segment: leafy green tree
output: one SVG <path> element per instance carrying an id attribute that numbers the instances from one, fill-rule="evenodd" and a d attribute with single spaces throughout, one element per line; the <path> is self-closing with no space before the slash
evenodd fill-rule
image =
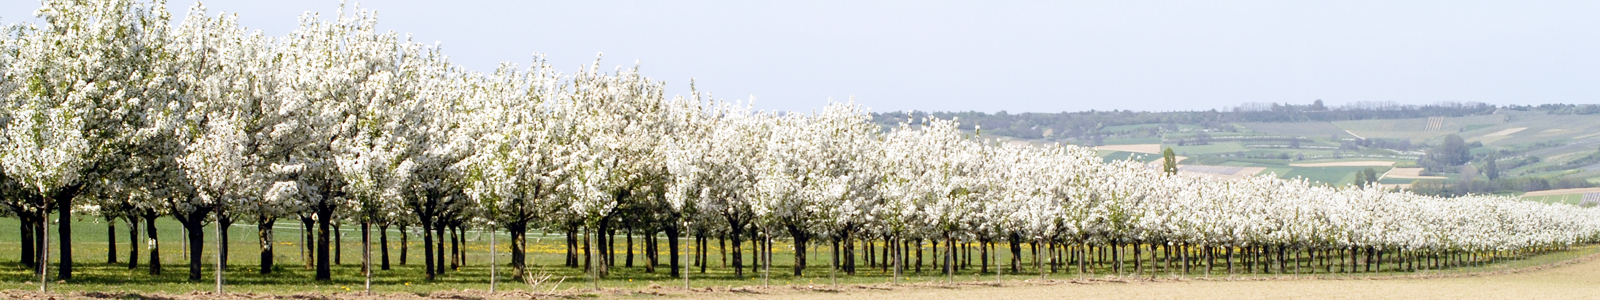
<path id="1" fill-rule="evenodd" d="M 1163 170 L 1166 174 L 1171 175 L 1176 175 L 1178 171 L 1176 156 L 1172 148 L 1168 147 L 1163 152 L 1163 162 L 1164 160 Z"/>
<path id="2" fill-rule="evenodd" d="M 1436 161 L 1451 166 L 1457 166 L 1467 162 L 1471 159 L 1470 149 L 1459 135 L 1451 134 L 1446 137 L 1443 143 L 1428 154 Z"/>
<path id="3" fill-rule="evenodd" d="M 1491 181 L 1499 178 L 1500 171 L 1497 165 L 1495 157 L 1490 156 L 1487 160 L 1483 169 L 1484 173 Z"/>

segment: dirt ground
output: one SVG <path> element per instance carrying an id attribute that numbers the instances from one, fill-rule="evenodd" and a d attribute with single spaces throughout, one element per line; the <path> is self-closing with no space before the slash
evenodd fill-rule
<path id="1" fill-rule="evenodd" d="M 1377 166 L 1381 167 L 1386 166 L 1392 166 L 1396 164 L 1394 161 L 1345 161 L 1343 162 L 1308 163 L 1301 163 L 1289 164 L 1293 167 L 1350 167 L 1373 166 Z"/>
<path id="2" fill-rule="evenodd" d="M 1097 149 L 1105 151 L 1120 151 L 1141 153 L 1156 154 L 1161 153 L 1162 149 L 1160 144 L 1130 144 L 1128 145 L 1108 145 L 1096 146 Z"/>
<path id="3" fill-rule="evenodd" d="M 1518 273 L 1442 278 L 1371 279 L 1344 280 L 1328 279 L 1299 279 L 1244 281 L 1210 281 L 1198 280 L 1130 282 L 1106 281 L 1071 282 L 1001 287 L 967 287 L 955 288 L 927 287 L 890 290 L 857 289 L 828 293 L 721 294 L 713 297 L 695 297 L 725 299 L 899 299 L 933 300 L 938 299 L 1600 299 L 1600 261 L 1589 259 L 1574 264 Z"/>
<path id="4" fill-rule="evenodd" d="M 404 293 L 369 295 L 356 293 L 322 294 L 307 293 L 288 295 L 233 293 L 221 295 L 203 292 L 183 294 L 153 294 L 141 295 L 111 292 L 80 292 L 67 295 L 16 290 L 0 291 L 0 298 L 11 299 L 566 299 L 589 298 L 614 299 L 655 299 L 676 298 L 699 299 L 906 299 L 925 300 L 948 299 L 1328 299 L 1600 299 L 1600 261 L 1591 256 L 1552 265 L 1501 273 L 1452 275 L 1447 277 L 1420 276 L 1378 279 L 1341 279 L 1289 278 L 1238 280 L 1193 278 L 1187 279 L 1134 280 L 1110 278 L 1089 280 L 1055 280 L 1020 282 L 1013 281 L 1000 288 L 987 283 L 959 282 L 954 286 L 932 283 L 889 285 L 848 286 L 835 290 L 825 286 L 744 287 L 701 289 L 689 292 L 679 289 L 655 286 L 639 290 L 577 291 L 568 290 L 552 294 L 517 292 L 491 294 L 480 291 L 441 291 L 426 295 Z"/>
<path id="5" fill-rule="evenodd" d="M 1559 195 L 1593 193 L 1600 193 L 1600 188 L 1580 188 L 1578 189 L 1570 189 L 1552 190 L 1529 192 L 1523 195 L 1524 197 L 1539 196 Z"/>

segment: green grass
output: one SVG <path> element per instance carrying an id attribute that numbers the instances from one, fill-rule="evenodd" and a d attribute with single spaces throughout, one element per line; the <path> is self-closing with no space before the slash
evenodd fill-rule
<path id="1" fill-rule="evenodd" d="M 1403 185 L 1414 184 L 1416 181 L 1416 179 L 1379 179 L 1377 184 L 1396 185 Z"/>
<path id="2" fill-rule="evenodd" d="M 175 222 L 163 219 L 159 223 L 164 273 L 150 276 L 145 266 L 131 271 L 125 264 L 106 264 L 105 225 L 87 221 L 74 222 L 74 239 L 75 278 L 59 284 L 52 278 L 51 290 L 56 292 L 101 291 L 184 293 L 213 290 L 214 241 L 208 238 L 202 281 L 188 282 L 186 261 L 178 247 L 180 230 Z M 324 282 L 312 280 L 313 271 L 305 268 L 296 248 L 295 230 L 279 230 L 278 266 L 271 275 L 258 275 L 254 229 L 235 227 L 231 231 L 230 262 L 225 288 L 229 291 L 280 294 L 305 293 L 336 293 L 362 290 L 363 281 L 359 274 L 359 248 L 355 237 L 344 239 L 345 263 L 333 267 L 333 280 Z M 444 274 L 434 281 L 424 280 L 421 268 L 420 241 L 413 239 L 408 264 L 401 266 L 395 256 L 393 269 L 375 271 L 372 290 L 382 293 L 424 293 L 443 290 L 487 290 L 489 276 L 487 236 L 469 232 L 466 248 L 467 264 Z M 821 243 L 812 251 L 807 277 L 791 276 L 793 257 L 792 244 L 776 240 L 770 285 L 828 285 L 836 282 L 847 285 L 888 283 L 892 278 L 881 269 L 861 266 L 858 275 L 830 277 L 828 247 Z M 562 267 L 564 237 L 531 233 L 529 237 L 531 273 L 552 275 L 564 280 L 559 286 L 550 281 L 537 291 L 585 289 L 595 285 L 581 269 Z M 0 219 L 0 233 L 0 253 L 9 255 L 0 256 L 0 289 L 36 289 L 37 278 L 17 263 L 18 245 L 15 219 Z M 651 286 L 680 287 L 683 280 L 666 276 L 666 265 L 654 273 L 644 273 L 642 255 L 636 258 L 641 267 L 622 267 L 625 257 L 620 248 L 616 257 L 618 264 L 609 276 L 598 283 L 600 287 L 638 289 Z M 690 278 L 694 288 L 762 285 L 761 273 L 747 269 L 746 278 L 735 278 L 729 268 L 722 267 L 717 242 L 712 240 L 708 273 L 692 272 Z M 1550 263 L 1597 252 L 1596 247 L 1581 247 L 1575 250 L 1506 260 L 1484 266 L 1427 272 L 1469 272 L 1531 266 Z M 944 282 L 947 278 L 925 263 L 920 273 L 911 266 L 901 282 Z M 955 276 L 958 281 L 996 281 L 994 272 L 979 274 L 975 248 L 972 265 Z M 1023 273 L 1002 276 L 1003 281 L 1039 278 L 1040 272 L 1033 268 L 1032 256 L 1024 250 Z M 1087 276 L 1101 277 L 1111 273 L 1109 266 L 1101 266 L 1084 275 L 1069 267 L 1047 276 L 1054 278 Z M 501 290 L 529 290 L 528 284 L 510 281 L 508 268 L 501 266 L 499 286 Z M 507 236 L 497 234 L 501 265 L 507 262 Z M 1415 273 L 1390 271 L 1359 273 L 1354 276 L 1389 276 Z M 126 259 L 126 235 L 119 235 L 119 259 Z M 1237 276 L 1281 276 L 1276 274 L 1244 275 L 1241 267 Z M 1190 276 L 1207 276 L 1200 266 Z M 1009 260 L 1008 252 L 1000 251 L 998 259 Z M 1153 272 L 1158 275 L 1170 275 L 1170 269 Z M 1225 269 L 1218 268 L 1211 276 L 1221 276 Z M 390 241 L 398 246 L 397 232 Z M 925 247 L 924 254 L 931 255 L 933 250 Z M 625 246 L 619 235 L 617 247 Z M 663 253 L 663 264 L 670 258 Z M 391 255 L 399 255 L 396 246 Z M 931 263 L 932 255 L 923 262 Z M 51 255 L 58 253 L 52 246 Z M 1324 274 L 1320 276 L 1349 276 Z"/>
<path id="3" fill-rule="evenodd" d="M 1315 183 L 1325 183 L 1335 185 L 1341 185 L 1352 184 L 1354 181 L 1354 176 L 1356 172 L 1369 168 L 1376 170 L 1380 173 L 1387 171 L 1388 167 L 1293 167 L 1289 172 L 1283 173 L 1278 173 L 1280 178 L 1289 179 L 1299 177 L 1307 179 Z"/>
<path id="4" fill-rule="evenodd" d="M 1175 152 L 1180 153 L 1179 155 L 1192 155 L 1218 153 L 1230 153 L 1251 150 L 1245 147 L 1241 143 L 1235 142 L 1215 142 L 1208 145 L 1197 145 L 1175 146 L 1171 146 Z"/>
<path id="5" fill-rule="evenodd" d="M 1584 194 L 1569 194 L 1565 195 L 1557 195 L 1535 196 L 1529 196 L 1521 197 L 1525 200 L 1549 204 L 1552 203 L 1561 203 L 1575 205 L 1580 204 Z"/>
<path id="6" fill-rule="evenodd" d="M 1160 144 L 1162 139 L 1159 137 L 1147 137 L 1145 138 L 1109 138 L 1104 140 L 1105 145 L 1124 145 L 1147 144 Z"/>
<path id="7" fill-rule="evenodd" d="M 1329 122 L 1291 122 L 1287 123 L 1239 123 L 1252 131 L 1274 135 L 1303 137 L 1313 139 L 1324 140 L 1334 136 L 1341 138 L 1351 138 L 1355 137 Z"/>
<path id="8" fill-rule="evenodd" d="M 1439 130 L 1429 131 L 1427 125 L 1429 118 L 1366 120 L 1336 121 L 1332 123 L 1342 129 L 1349 130 L 1365 138 L 1400 138 L 1409 139 L 1415 142 L 1419 142 L 1441 137 L 1458 132 L 1470 126 L 1479 131 L 1491 130 L 1502 127 L 1494 125 L 1504 124 L 1506 116 L 1502 115 L 1481 115 L 1479 116 L 1454 117 L 1444 118 Z M 1463 134 L 1462 138 L 1469 138 L 1473 136 Z M 1476 126 L 1486 124 L 1492 126 Z"/>
<path id="9" fill-rule="evenodd" d="M 1107 163 L 1116 161 L 1132 159 L 1136 161 L 1145 162 L 1152 162 L 1161 159 L 1161 155 L 1144 153 L 1119 151 L 1111 151 L 1101 156 L 1101 158 Z"/>

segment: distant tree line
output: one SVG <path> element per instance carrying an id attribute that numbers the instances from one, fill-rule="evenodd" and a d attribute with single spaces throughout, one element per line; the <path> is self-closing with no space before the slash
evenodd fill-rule
<path id="1" fill-rule="evenodd" d="M 1600 113 L 1600 105 L 1594 104 L 1542 104 L 1537 106 L 1527 105 L 1512 105 L 1507 107 L 1507 109 L 1522 111 L 1545 111 L 1550 114 L 1565 115 L 1590 115 Z"/>
<path id="2" fill-rule="evenodd" d="M 1202 131 L 1232 131 L 1236 129 L 1228 123 L 1245 122 L 1283 122 L 1393 119 L 1431 117 L 1454 117 L 1489 114 L 1497 110 L 1497 106 L 1481 103 L 1462 103 L 1450 102 L 1425 105 L 1403 105 L 1391 103 L 1365 102 L 1330 108 L 1318 100 L 1309 105 L 1248 103 L 1228 110 L 1155 112 L 1125 110 L 1048 113 L 1011 113 L 1004 111 L 989 113 L 973 111 L 957 112 L 896 111 L 871 114 L 873 122 L 887 128 L 909 119 L 937 118 L 961 120 L 963 130 L 972 131 L 981 127 L 983 134 L 1021 138 L 1057 140 L 1096 146 L 1109 136 L 1140 137 L 1155 137 L 1166 131 L 1178 131 L 1178 124 L 1197 126 Z M 1146 128 L 1114 129 L 1109 127 L 1142 124 L 1162 124 Z"/>

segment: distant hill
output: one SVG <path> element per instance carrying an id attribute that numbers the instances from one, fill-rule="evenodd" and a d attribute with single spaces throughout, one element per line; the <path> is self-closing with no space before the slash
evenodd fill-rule
<path id="1" fill-rule="evenodd" d="M 1469 193 L 1520 194 L 1524 192 L 1600 186 L 1600 105 L 1549 104 L 1534 106 L 1498 106 L 1480 103 L 1442 103 L 1430 105 L 1400 105 L 1389 103 L 1364 103 L 1327 108 L 1319 101 L 1306 105 L 1252 103 L 1224 110 L 1163 112 L 1103 111 L 1044 113 L 922 112 L 918 111 L 873 113 L 874 122 L 886 127 L 930 117 L 961 120 L 963 128 L 986 137 L 1021 143 L 1060 143 L 1102 147 L 1101 155 L 1107 159 L 1138 159 L 1160 149 L 1173 148 L 1184 159 L 1185 171 L 1200 176 L 1216 176 L 1222 178 L 1266 174 L 1336 185 L 1348 185 L 1373 181 L 1391 188 L 1406 188 L 1423 194 L 1458 195 Z M 1534 200 L 1577 202 L 1584 197 L 1552 197 L 1545 194 Z M 1378 174 L 1375 179 L 1362 175 L 1369 168 Z"/>

